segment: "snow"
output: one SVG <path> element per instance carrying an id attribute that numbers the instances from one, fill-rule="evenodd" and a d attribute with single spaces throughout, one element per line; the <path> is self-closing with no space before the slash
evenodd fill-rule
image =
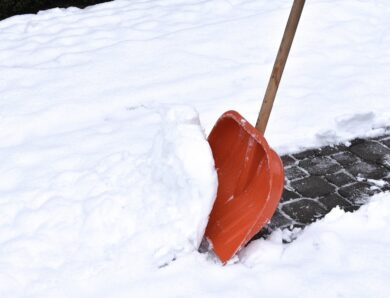
<path id="1" fill-rule="evenodd" d="M 390 222 L 390 193 L 375 195 L 371 202 L 354 213 L 346 213 L 337 207 L 323 219 L 311 225 L 303 231 L 295 232 L 297 239 L 290 244 L 283 244 L 281 239 L 291 237 L 280 232 L 274 233 L 269 240 L 255 240 L 241 253 L 235 263 L 223 267 L 208 255 L 195 252 L 179 258 L 167 266 L 130 280 L 123 280 L 106 291 L 113 297 L 125 297 L 129 294 L 133 297 L 238 297 L 356 297 L 388 297 L 389 291 L 388 278 L 389 280 L 390 234 L 388 230 Z M 91 293 L 91 297 L 96 297 L 96 292 Z"/>
<path id="2" fill-rule="evenodd" d="M 172 106 L 159 108 L 141 107 L 106 115 L 105 119 L 73 131 L 58 133 L 53 128 L 44 136 L 26 139 L 23 143 L 0 149 L 2 159 L 0 192 L 2 205 L 0 231 L 0 261 L 6 270 L 3 274 L 13 281 L 0 284 L 8 297 L 29 291 L 38 297 L 42 297 L 40 291 L 48 291 L 45 295 L 58 295 L 50 292 L 62 280 L 76 285 L 86 279 L 94 280 L 101 273 L 125 269 L 127 276 L 133 276 L 149 268 L 157 268 L 184 254 L 197 250 L 202 239 L 215 196 L 217 183 L 211 151 L 200 126 L 197 113 L 189 107 Z"/>
<path id="3" fill-rule="evenodd" d="M 34 15 L 15 16 L 0 22 L 0 268 L 0 297 L 248 297 L 343 297 L 388 297 L 390 226 L 390 193 L 379 194 L 357 212 L 348 214 L 338 208 L 303 231 L 276 231 L 269 240 L 255 240 L 227 266 L 223 266 L 211 255 L 197 252 L 215 195 L 217 182 L 210 149 L 205 138 L 219 116 L 226 110 L 236 109 L 251 123 L 255 121 L 292 1 L 219 0 L 209 1 L 149 0 L 141 1 L 118 0 L 83 9 L 53 9 Z M 324 0 L 307 2 L 285 70 L 266 134 L 268 142 L 280 154 L 295 152 L 304 148 L 347 141 L 355 137 L 380 135 L 390 123 L 390 87 L 386 79 L 390 70 L 389 5 L 383 0 L 369 2 Z M 284 238 L 298 238 L 290 244 L 281 243 Z"/>
<path id="4" fill-rule="evenodd" d="M 267 297 L 276 296 L 284 296 L 295 297 L 299 295 L 306 297 L 318 296 L 325 297 L 387 297 L 389 288 L 388 281 L 389 276 L 388 261 L 390 253 L 387 247 L 390 240 L 390 234 L 388 228 L 390 221 L 390 193 L 384 193 L 373 198 L 370 203 L 355 213 L 346 213 L 338 208 L 333 209 L 324 219 L 306 228 L 304 232 L 293 242 L 287 246 L 281 244 L 282 237 L 281 233 L 274 235 L 270 241 L 259 240 L 252 243 L 242 255 L 242 262 L 257 271 L 259 275 L 265 276 L 266 280 L 262 281 L 262 291 Z M 283 284 L 288 287 L 288 295 L 284 294 L 285 288 L 271 287 L 279 284 Z"/>

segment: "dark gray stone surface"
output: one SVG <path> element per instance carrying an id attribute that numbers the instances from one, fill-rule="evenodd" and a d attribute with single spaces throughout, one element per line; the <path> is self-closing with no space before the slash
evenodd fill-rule
<path id="1" fill-rule="evenodd" d="M 351 173 L 352 175 L 356 177 L 360 177 L 370 179 L 379 179 L 384 177 L 387 175 L 388 171 L 387 169 L 380 165 L 371 163 L 371 162 L 362 161 L 347 167 L 346 168 L 347 172 Z"/>
<path id="2" fill-rule="evenodd" d="M 356 181 L 353 177 L 345 172 L 337 172 L 339 173 L 325 174 L 325 178 L 331 183 L 339 187 L 352 183 Z"/>
<path id="3" fill-rule="evenodd" d="M 385 138 L 382 142 L 383 144 L 389 148 L 390 148 L 390 138 L 386 139 Z"/>
<path id="4" fill-rule="evenodd" d="M 356 182 L 356 183 L 346 186 L 339 188 L 338 193 L 342 196 L 350 201 L 355 205 L 362 205 L 364 201 L 365 203 L 366 198 L 367 198 L 378 192 L 378 190 L 372 189 L 372 185 L 366 182 Z"/>
<path id="5" fill-rule="evenodd" d="M 355 155 L 350 152 L 346 151 L 342 151 L 342 152 L 337 153 L 339 154 L 332 155 L 332 158 L 337 161 L 340 165 L 345 166 L 350 166 L 360 161 L 360 159 Z"/>
<path id="6" fill-rule="evenodd" d="M 364 142 L 351 146 L 350 151 L 364 160 L 376 163 L 380 162 L 382 158 L 386 155 L 390 155 L 390 149 L 375 141 L 364 141 Z"/>
<path id="7" fill-rule="evenodd" d="M 333 193 L 323 197 L 319 198 L 319 202 L 327 209 L 327 212 L 332 211 L 330 210 L 334 208 L 337 206 L 347 211 L 352 211 L 353 206 L 350 202 L 339 195 L 335 193 Z"/>
<path id="8" fill-rule="evenodd" d="M 317 197 L 326 195 L 335 191 L 335 187 L 328 183 L 324 178 L 316 176 L 310 176 L 310 177 L 298 180 L 291 182 L 291 186 L 299 193 L 303 196 L 305 197 L 312 198 L 317 198 Z"/>
<path id="9" fill-rule="evenodd" d="M 357 139 L 350 141 L 351 146 L 337 145 L 307 150 L 290 155 L 282 156 L 285 169 L 285 188 L 280 202 L 277 211 L 268 225 L 254 237 L 267 237 L 274 229 L 299 227 L 303 228 L 317 219 L 323 217 L 332 209 L 337 206 L 348 212 L 353 212 L 366 202 L 373 194 L 383 191 L 390 191 L 390 127 L 384 135 L 369 139 Z M 381 179 L 384 184 L 374 182 Z"/>
<path id="10" fill-rule="evenodd" d="M 272 229 L 285 226 L 291 224 L 291 219 L 290 219 L 281 213 L 281 211 L 277 210 L 273 216 L 269 224 L 269 227 Z"/>
<path id="11" fill-rule="evenodd" d="M 284 167 L 287 167 L 295 164 L 297 161 L 296 159 L 289 155 L 286 155 L 281 157 Z"/>
<path id="12" fill-rule="evenodd" d="M 293 157 L 299 160 L 303 160 L 302 159 L 314 157 L 316 155 L 318 148 L 317 150 L 313 149 L 308 149 L 310 150 L 306 150 L 302 152 L 293 154 Z"/>
<path id="13" fill-rule="evenodd" d="M 301 178 L 307 177 L 308 176 L 307 172 L 306 172 L 301 168 L 297 166 L 291 166 L 293 167 L 286 168 L 285 171 L 285 175 L 286 179 L 291 180 L 291 181 L 294 180 Z"/>
<path id="14" fill-rule="evenodd" d="M 282 206 L 282 211 L 299 223 L 308 224 L 314 221 L 319 218 L 323 217 L 327 212 L 325 208 L 320 205 L 319 203 L 314 200 L 308 199 L 303 198 L 295 202 L 287 203 Z"/>
<path id="15" fill-rule="evenodd" d="M 315 176 L 329 174 L 341 170 L 342 167 L 335 160 L 325 156 L 326 157 L 315 157 L 303 160 L 299 162 L 299 166 L 306 170 L 308 172 L 312 175 L 317 175 Z"/>
<path id="16" fill-rule="evenodd" d="M 333 145 L 335 146 L 327 146 L 319 148 L 315 151 L 315 156 L 327 156 L 339 152 L 342 146 L 345 147 L 342 145 L 337 145 L 339 146 Z"/>
<path id="17" fill-rule="evenodd" d="M 285 188 L 283 192 L 281 201 L 284 202 L 299 198 L 300 198 L 300 195 L 293 191 L 289 190 Z"/>

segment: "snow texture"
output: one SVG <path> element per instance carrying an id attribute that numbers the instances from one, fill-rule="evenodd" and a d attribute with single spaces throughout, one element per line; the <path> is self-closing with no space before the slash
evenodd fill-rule
<path id="1" fill-rule="evenodd" d="M 152 108 L 138 107 L 107 115 L 101 121 L 60 133 L 53 129 L 42 135 L 32 138 L 24 135 L 24 141 L 10 146 L 3 146 L 0 150 L 2 158 L 0 192 L 1 201 L 0 232 L 0 262 L 2 266 L 0 277 L 0 291 L 3 297 L 16 297 L 28 294 L 35 297 L 60 297 L 70 290 L 78 291 L 86 280 L 94 286 L 101 283 L 102 273 L 104 278 L 121 273 L 129 279 L 149 268 L 157 268 L 184 254 L 196 251 L 202 239 L 215 196 L 217 183 L 211 151 L 200 126 L 197 114 L 191 107 Z M 24 116 L 28 126 L 29 117 Z"/>
<path id="2" fill-rule="evenodd" d="M 251 123 L 255 121 L 292 1 L 218 0 L 209 1 L 149 0 L 118 0 L 84 9 L 53 9 L 34 15 L 15 16 L 0 22 L 0 297 L 222 297 L 389 297 L 390 194 L 382 194 L 353 215 L 336 209 L 324 219 L 297 235 L 285 235 L 277 231 L 270 240 L 255 241 L 228 266 L 223 267 L 210 255 L 197 252 L 215 195 L 217 183 L 211 152 L 205 137 L 219 116 L 226 110 L 236 109 Z M 296 152 L 303 148 L 347 141 L 351 138 L 380 135 L 390 123 L 390 86 L 387 81 L 390 68 L 390 7 L 386 0 L 368 1 L 307 1 L 265 136 L 279 154 Z M 299 236 L 297 240 L 287 245 L 282 243 L 283 237 Z"/>

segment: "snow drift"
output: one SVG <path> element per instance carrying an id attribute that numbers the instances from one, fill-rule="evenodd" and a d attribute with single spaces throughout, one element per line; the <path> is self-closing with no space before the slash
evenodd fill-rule
<path id="1" fill-rule="evenodd" d="M 53 131 L 48 135 L 35 138 L 16 146 L 0 148 L 2 159 L 1 172 L 0 261 L 4 270 L 0 275 L 0 291 L 3 297 L 14 297 L 27 293 L 31 296 L 42 297 L 42 292 L 53 297 L 64 294 L 63 284 L 69 285 L 69 290 L 80 291 L 84 283 L 97 284 L 102 273 L 105 279 L 109 276 L 136 276 L 145 270 L 156 269 L 178 257 L 197 250 L 204 232 L 216 193 L 217 181 L 212 155 L 195 111 L 189 107 L 181 106 L 167 108 L 161 107 L 136 107 L 106 116 L 102 121 L 76 130 L 60 133 Z M 60 293 L 50 291 L 58 287 L 63 288 Z"/>

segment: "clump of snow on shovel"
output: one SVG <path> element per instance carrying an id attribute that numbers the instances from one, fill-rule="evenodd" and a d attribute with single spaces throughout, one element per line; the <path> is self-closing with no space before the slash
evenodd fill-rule
<path id="1" fill-rule="evenodd" d="M 150 222 L 155 224 L 156 220 L 159 226 L 156 231 L 155 240 L 160 241 L 160 247 L 154 254 L 160 261 L 173 259 L 177 254 L 193 251 L 198 248 L 201 242 L 211 209 L 216 195 L 217 179 L 210 147 L 207 142 L 196 111 L 186 106 L 177 106 L 169 109 L 161 108 L 159 111 L 161 118 L 160 126 L 154 137 L 153 144 L 149 156 L 141 165 L 145 180 L 142 182 L 148 191 L 144 196 L 150 199 L 159 217 L 155 218 L 155 213 L 148 213 Z M 164 234 L 159 231 L 159 227 L 163 227 Z"/>

